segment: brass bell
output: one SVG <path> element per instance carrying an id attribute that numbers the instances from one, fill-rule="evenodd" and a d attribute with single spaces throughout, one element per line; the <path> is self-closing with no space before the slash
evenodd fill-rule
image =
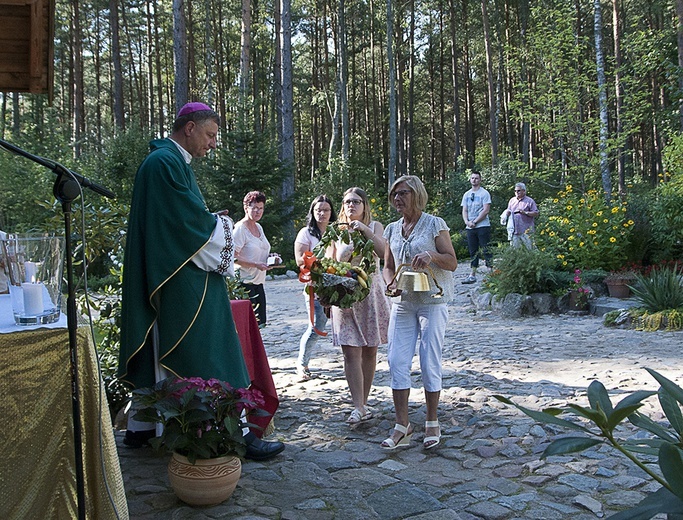
<path id="1" fill-rule="evenodd" d="M 399 290 L 409 292 L 428 292 L 431 290 L 429 278 L 425 272 L 415 272 L 406 268 L 410 268 L 410 264 L 405 263 L 399 265 L 392 280 L 388 285 L 392 284 L 396 281 L 397 292 L 393 292 L 387 289 L 386 295 L 392 297 L 397 295 Z M 427 269 L 431 275 L 433 282 L 439 291 L 431 295 L 434 298 L 440 298 L 443 294 L 443 290 L 436 280 L 433 272 L 429 266 Z"/>
<path id="2" fill-rule="evenodd" d="M 397 288 L 403 291 L 414 292 L 426 292 L 430 290 L 430 286 L 428 276 L 423 272 L 410 272 L 404 271 L 399 277 L 397 284 Z"/>

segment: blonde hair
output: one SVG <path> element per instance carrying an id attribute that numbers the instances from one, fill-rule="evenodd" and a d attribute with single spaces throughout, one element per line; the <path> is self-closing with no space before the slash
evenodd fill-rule
<path id="1" fill-rule="evenodd" d="M 346 196 L 352 193 L 360 197 L 363 203 L 363 212 L 359 221 L 366 225 L 369 225 L 371 221 L 371 207 L 366 192 L 362 189 L 358 187 L 352 187 L 345 191 L 342 197 L 342 208 L 339 214 L 339 221 L 347 223 L 351 221 L 346 214 L 346 206 L 343 202 Z"/>
<path id="2" fill-rule="evenodd" d="M 428 197 L 425 187 L 421 180 L 417 176 L 411 175 L 403 175 L 394 181 L 390 188 L 388 197 L 390 205 L 394 206 L 395 193 L 396 189 L 399 184 L 404 184 L 413 192 L 412 203 L 412 210 L 417 210 L 421 211 L 426 208 Z"/>

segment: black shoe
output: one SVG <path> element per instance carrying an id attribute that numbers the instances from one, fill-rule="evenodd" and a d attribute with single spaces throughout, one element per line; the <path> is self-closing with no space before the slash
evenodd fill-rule
<path id="1" fill-rule="evenodd" d="M 246 449 L 245 459 L 259 461 L 267 460 L 279 454 L 285 449 L 285 445 L 281 442 L 266 442 L 258 438 L 252 431 L 243 436 L 247 444 Z"/>
<path id="2" fill-rule="evenodd" d="M 134 431 L 127 430 L 125 436 L 123 440 L 124 445 L 131 448 L 140 448 L 144 446 L 149 444 L 149 440 L 156 437 L 156 430 L 152 430 Z"/>

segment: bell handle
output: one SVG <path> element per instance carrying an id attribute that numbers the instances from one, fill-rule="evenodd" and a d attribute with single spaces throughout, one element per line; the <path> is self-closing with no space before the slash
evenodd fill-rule
<path id="1" fill-rule="evenodd" d="M 443 289 L 439 284 L 431 268 L 432 267 L 426 266 L 426 268 L 429 272 L 433 279 L 434 283 L 438 289 L 438 292 L 431 295 L 433 299 L 434 298 L 441 298 L 443 295 Z"/>
<path id="2" fill-rule="evenodd" d="M 396 268 L 395 273 L 387 287 L 391 285 L 396 281 L 398 276 L 403 268 L 407 267 L 411 267 L 409 263 L 402 263 Z M 397 296 L 397 291 L 393 291 L 387 288 L 385 291 L 385 295 L 391 297 Z"/>

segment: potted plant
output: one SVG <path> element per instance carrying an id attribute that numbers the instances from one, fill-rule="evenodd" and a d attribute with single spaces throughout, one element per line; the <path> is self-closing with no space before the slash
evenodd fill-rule
<path id="1" fill-rule="evenodd" d="M 610 297 L 621 298 L 627 298 L 630 294 L 630 286 L 635 283 L 638 272 L 631 267 L 626 267 L 619 270 L 610 272 L 607 277 L 604 278 L 603 282 L 607 286 Z"/>
<path id="2" fill-rule="evenodd" d="M 588 300 L 592 295 L 592 291 L 590 287 L 585 286 L 581 275 L 582 271 L 579 269 L 575 269 L 574 276 L 569 288 L 569 306 L 570 310 L 583 311 L 588 308 Z"/>
<path id="3" fill-rule="evenodd" d="M 265 404 L 260 391 L 233 388 L 226 382 L 213 379 L 171 377 L 159 382 L 152 388 L 137 389 L 133 393 L 133 408 L 136 420 L 161 424 L 163 428 L 161 435 L 149 441 L 154 450 L 172 452 L 168 468 L 170 484 L 179 498 L 192 505 L 212 505 L 222 502 L 232 495 L 241 474 L 241 458 L 247 450 L 241 429 L 249 424 L 243 421 L 247 415 L 256 411 Z"/>

